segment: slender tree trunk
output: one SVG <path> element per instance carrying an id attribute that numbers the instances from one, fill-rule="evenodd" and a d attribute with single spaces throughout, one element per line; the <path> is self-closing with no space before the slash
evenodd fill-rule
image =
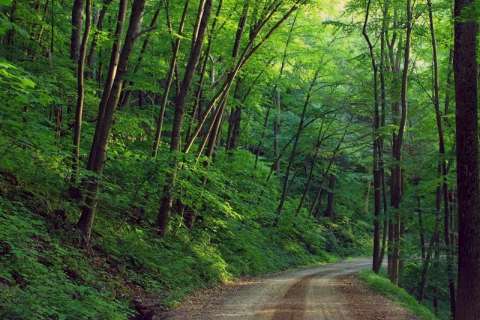
<path id="1" fill-rule="evenodd" d="M 85 203 L 79 220 L 78 225 L 83 237 L 83 244 L 88 246 L 90 241 L 97 203 L 97 195 L 99 188 L 99 177 L 102 174 L 106 157 L 106 152 L 109 136 L 113 122 L 113 116 L 118 104 L 123 84 L 123 78 L 127 72 L 128 62 L 134 43 L 140 32 L 141 22 L 146 0 L 134 0 L 132 6 L 129 24 L 124 43 L 118 62 L 118 68 L 110 90 L 107 83 L 104 90 L 109 90 L 108 99 L 103 108 L 99 110 L 96 132 L 93 141 L 87 166 L 87 170 L 92 171 L 93 176 L 87 179 L 86 184 Z M 117 29 L 123 29 L 123 21 L 121 18 L 124 13 L 123 11 L 126 7 L 127 0 L 121 0 L 120 5 Z M 115 43 L 112 48 L 112 57 L 114 57 Z"/>
<path id="2" fill-rule="evenodd" d="M 6 46 L 13 47 L 14 43 L 15 33 L 15 28 L 11 27 L 10 27 L 6 33 L 5 35 L 4 42 Z M 13 0 L 10 7 L 9 14 L 9 19 L 8 19 L 11 24 L 14 24 L 15 22 L 17 10 L 17 0 Z M 80 12 L 81 14 L 82 7 L 80 7 Z"/>
<path id="3" fill-rule="evenodd" d="M 152 154 L 155 158 L 157 156 L 162 134 L 164 117 L 166 108 L 168 101 L 170 91 L 173 81 L 175 73 L 180 45 L 181 38 L 177 38 L 175 42 L 170 63 L 167 79 L 167 81 L 160 105 L 160 112 L 157 121 Z M 188 13 L 189 0 L 186 0 L 184 6 L 182 15 L 178 30 L 178 34 L 182 36 L 184 28 L 187 13 Z M 170 34 L 173 35 L 173 30 L 170 30 Z"/>
<path id="4" fill-rule="evenodd" d="M 150 38 L 150 33 L 145 36 L 145 37 L 132 72 L 132 74 L 136 74 L 142 63 L 144 56 L 149 44 Z M 134 84 L 130 80 L 126 86 L 128 90 L 124 90 L 122 96 L 120 100 L 120 106 L 122 107 L 128 104 L 131 91 L 129 88 Z M 155 11 L 153 15 L 149 25 L 149 29 L 152 30 L 156 28 L 158 18 L 160 13 L 161 7 L 159 6 Z M 139 104 L 141 107 L 142 101 L 142 91 L 139 94 Z"/>
<path id="5" fill-rule="evenodd" d="M 240 128 L 242 116 L 242 110 L 240 106 L 237 106 L 231 113 L 230 117 L 229 118 L 229 136 L 228 134 L 226 149 L 229 150 L 233 150 L 237 147 L 239 135 L 240 135 Z"/>
<path id="6" fill-rule="evenodd" d="M 92 0 L 86 0 L 85 5 L 85 28 L 80 48 L 77 69 L 77 98 L 73 137 L 73 142 L 74 148 L 73 152 L 72 175 L 72 182 L 76 183 L 77 181 L 80 158 L 80 147 L 81 133 L 83 114 L 85 94 L 84 83 L 85 69 L 86 55 L 92 17 Z"/>
<path id="7" fill-rule="evenodd" d="M 417 205 L 416 211 L 417 213 L 418 221 L 419 235 L 421 254 L 422 262 L 424 263 L 426 259 L 426 250 L 425 231 L 423 213 L 423 211 L 421 205 L 421 199 L 419 195 L 416 195 Z"/>
<path id="8" fill-rule="evenodd" d="M 334 205 L 335 188 L 336 182 L 336 177 L 334 174 L 330 174 L 329 179 L 328 189 L 329 189 L 327 193 L 327 207 L 325 211 L 324 216 L 327 218 L 335 218 Z"/>
<path id="9" fill-rule="evenodd" d="M 201 103 L 203 92 L 208 63 L 210 56 L 211 51 L 214 41 L 216 33 L 216 28 L 218 21 L 223 5 L 223 0 L 220 0 L 217 6 L 215 17 L 212 23 L 209 34 L 207 43 L 207 47 L 205 51 L 203 61 L 199 73 L 200 77 L 194 97 L 195 97 L 194 104 L 192 111 L 190 115 L 190 122 L 187 130 L 186 137 L 186 141 L 189 141 L 191 137 L 191 132 L 194 126 L 195 121 L 201 117 L 201 109 L 202 103 Z"/>
<path id="10" fill-rule="evenodd" d="M 315 147 L 314 154 L 309 172 L 306 184 L 305 185 L 304 191 L 300 200 L 300 202 L 296 210 L 296 214 L 298 214 L 301 209 L 306 198 L 310 190 L 312 179 L 313 181 L 313 175 L 317 159 L 319 155 L 319 151 L 324 137 L 325 135 L 323 128 L 324 124 L 323 120 L 322 122 L 319 131 Z"/>
<path id="11" fill-rule="evenodd" d="M 380 38 L 381 45 L 380 52 L 380 102 L 381 108 L 380 123 L 380 127 L 383 128 L 386 126 L 386 108 L 387 104 L 386 93 L 386 81 L 385 77 L 386 69 L 386 37 L 388 26 L 390 0 L 385 0 L 383 6 L 382 28 Z M 387 245 L 388 225 L 389 221 L 385 173 L 384 150 L 384 138 L 382 134 L 379 134 L 379 141 L 378 152 L 382 193 L 383 209 L 383 230 L 381 247 L 377 266 L 381 266 L 383 262 Z"/>
<path id="12" fill-rule="evenodd" d="M 178 161 L 176 153 L 180 151 L 180 141 L 181 133 L 184 117 L 184 112 L 186 100 L 193 78 L 196 67 L 200 58 L 201 52 L 211 10 L 212 0 L 203 0 L 200 4 L 199 11 L 203 11 L 202 16 L 199 22 L 197 37 L 195 42 L 191 49 L 189 60 L 187 64 L 183 80 L 179 92 L 175 100 L 175 111 L 170 145 L 170 149 L 172 153 L 172 172 L 167 176 L 164 187 L 160 206 L 157 219 L 158 231 L 160 235 L 164 235 L 167 229 L 173 198 L 173 190 L 175 183 L 178 167 Z"/>
<path id="13" fill-rule="evenodd" d="M 278 164 L 277 164 L 285 154 L 285 152 L 290 145 L 292 144 L 296 137 L 297 133 L 296 132 L 282 148 L 279 153 L 277 157 L 273 162 L 270 168 L 269 174 L 267 175 L 266 182 L 269 182 Z M 304 125 L 302 131 L 304 130 L 316 121 L 318 118 L 311 120 Z"/>
<path id="14" fill-rule="evenodd" d="M 74 0 L 73 3 L 71 19 L 72 31 L 71 31 L 70 54 L 70 58 L 76 62 L 78 61 L 81 42 L 81 33 L 82 27 L 83 21 L 82 23 L 83 18 L 82 13 L 83 4 L 83 0 Z"/>
<path id="15" fill-rule="evenodd" d="M 379 159 L 380 149 L 379 127 L 380 127 L 379 101 L 378 90 L 378 68 L 375 56 L 374 48 L 367 31 L 371 2 L 370 0 L 367 3 L 366 13 L 363 28 L 363 35 L 368 46 L 373 74 L 374 113 L 373 122 L 373 171 L 374 193 L 374 226 L 373 249 L 373 260 L 372 267 L 373 271 L 378 273 L 380 268 L 380 261 L 381 245 L 380 241 L 381 233 L 381 220 L 380 222 L 382 204 L 381 206 L 381 175 Z"/>
<path id="16" fill-rule="evenodd" d="M 298 14 L 298 11 L 297 11 L 289 31 L 286 43 L 283 52 L 281 66 L 279 74 L 274 86 L 272 93 L 273 99 L 272 98 L 273 103 L 277 106 L 277 115 L 275 119 L 274 128 L 274 141 L 276 146 L 278 146 L 278 138 L 280 127 L 280 122 L 279 116 L 281 105 L 280 95 L 279 88 L 279 83 L 283 76 L 283 75 L 287 60 L 288 47 L 289 47 L 292 37 Z M 268 104 L 267 110 L 264 121 L 263 126 L 261 137 L 256 148 L 255 161 L 254 167 L 256 168 L 258 164 L 259 153 L 262 148 L 265 135 L 271 111 L 272 105 Z M 275 164 L 275 171 L 278 175 L 280 169 L 280 165 L 278 161 Z M 274 157 L 276 158 L 278 155 L 278 148 L 274 148 Z"/>
<path id="17" fill-rule="evenodd" d="M 307 109 L 310 104 L 311 99 L 314 87 L 315 87 L 320 71 L 320 69 L 317 69 L 312 80 L 310 84 L 304 104 L 297 131 L 293 144 L 289 159 L 287 166 L 283 184 L 282 192 L 279 204 L 277 208 L 277 218 L 282 213 L 283 207 L 285 203 L 287 195 L 287 191 L 290 173 L 292 166 L 296 156 L 298 144 L 302 130 L 303 130 Z"/>
<path id="18" fill-rule="evenodd" d="M 327 166 L 327 167 L 323 173 L 322 178 L 322 183 L 326 176 L 329 174 L 332 167 L 336 160 L 338 153 L 340 150 L 341 145 L 342 145 L 348 131 L 349 127 L 347 127 L 344 132 L 342 137 L 341 138 L 338 142 L 335 148 Z M 320 214 L 322 196 L 325 190 L 324 190 L 323 186 L 321 186 L 318 191 L 316 196 L 311 206 L 310 211 L 312 215 L 318 218 Z"/>
<path id="19" fill-rule="evenodd" d="M 105 0 L 101 9 L 99 13 L 98 19 L 92 41 L 90 47 L 87 60 L 87 64 L 89 68 L 93 70 L 95 68 L 93 68 L 95 63 L 96 51 L 98 40 L 100 34 L 103 30 L 103 25 L 106 14 L 108 10 L 109 4 L 110 4 L 112 0 Z"/>
<path id="20" fill-rule="evenodd" d="M 433 101 L 436 118 L 436 123 L 438 134 L 439 151 L 441 178 L 442 180 L 442 189 L 444 208 L 444 237 L 447 261 L 447 273 L 450 301 L 451 315 L 455 316 L 455 283 L 453 269 L 453 262 L 452 245 L 450 237 L 450 210 L 448 200 L 448 185 L 446 152 L 443 127 L 442 115 L 440 109 L 439 78 L 439 73 L 435 27 L 433 17 L 432 2 L 431 0 L 427 0 L 427 4 L 429 15 L 429 23 L 431 39 L 432 51 L 433 87 Z"/>
<path id="21" fill-rule="evenodd" d="M 402 197 L 402 171 L 401 166 L 403 141 L 407 118 L 408 102 L 408 80 L 410 59 L 411 36 L 413 24 L 412 4 L 410 0 L 406 0 L 406 6 L 407 16 L 405 45 L 401 87 L 401 93 L 400 98 L 401 102 L 400 119 L 398 133 L 396 135 L 393 147 L 394 167 L 392 174 L 392 206 L 395 211 L 393 226 L 393 233 L 394 245 L 392 255 L 392 262 L 390 279 L 393 283 L 398 285 L 400 270 L 400 266 L 401 226 L 400 205 Z"/>
<path id="22" fill-rule="evenodd" d="M 218 137 L 221 130 L 221 124 L 223 119 L 223 115 L 227 104 L 229 95 L 229 91 L 227 90 L 219 107 L 217 115 L 212 123 L 213 127 L 211 132 L 207 146 L 207 150 L 206 154 L 209 159 L 213 155 L 215 147 L 219 137 Z M 241 45 L 242 40 L 248 12 L 250 1 L 246 0 L 243 7 L 241 16 L 238 23 L 237 29 L 232 51 L 232 61 L 236 63 Z M 237 91 L 239 85 L 240 79 L 237 82 Z"/>
<path id="23" fill-rule="evenodd" d="M 456 311 L 456 320 L 472 320 L 480 319 L 480 204 L 478 152 L 478 97 L 477 88 L 478 84 L 477 59 L 477 42 L 478 24 L 472 15 L 474 0 L 455 0 L 454 18 L 455 22 L 454 72 L 455 76 L 456 100 L 456 129 L 457 161 L 457 181 L 459 228 L 458 259 L 458 291 Z M 464 18 L 463 13 L 470 13 Z"/>
<path id="24" fill-rule="evenodd" d="M 289 9 L 266 31 L 264 36 L 256 42 L 256 38 L 277 11 L 282 2 L 277 2 L 265 16 L 256 25 L 252 27 L 251 33 L 249 41 L 243 50 L 238 60 L 238 63 L 228 71 L 223 84 L 211 100 L 198 125 L 194 132 L 185 146 L 185 153 L 189 152 L 199 134 L 204 126 L 209 115 L 225 97 L 228 93 L 233 83 L 240 71 L 250 59 L 264 44 L 272 35 L 299 7 L 306 0 L 295 0 Z"/>
<path id="25" fill-rule="evenodd" d="M 425 296 L 425 290 L 427 285 L 428 277 L 428 272 L 430 268 L 431 260 L 434 253 L 434 251 L 438 250 L 439 232 L 439 227 L 441 219 L 441 202 L 442 194 L 441 187 L 438 187 L 436 191 L 435 202 L 436 206 L 435 215 L 435 224 L 434 229 L 431 240 L 430 240 L 428 249 L 422 262 L 423 262 L 422 267 L 417 297 L 420 302 L 422 302 Z M 433 258 L 438 259 L 438 256 Z M 435 266 L 438 267 L 438 264 Z"/>

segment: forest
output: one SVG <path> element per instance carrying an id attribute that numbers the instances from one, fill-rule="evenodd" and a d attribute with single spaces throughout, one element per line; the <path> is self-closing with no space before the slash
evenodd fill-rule
<path id="1" fill-rule="evenodd" d="M 480 209 L 477 39 L 480 3 L 471 0 L 0 0 L 0 319 L 131 319 L 170 319 L 161 316 L 192 300 L 196 293 L 247 277 L 260 277 L 280 271 L 365 257 L 370 263 L 359 273 L 364 282 L 373 279 L 392 292 L 400 292 L 419 309 L 418 319 L 480 320 Z M 285 316 L 258 317 L 234 319 L 305 319 Z M 390 316 L 370 319 L 398 319 Z"/>

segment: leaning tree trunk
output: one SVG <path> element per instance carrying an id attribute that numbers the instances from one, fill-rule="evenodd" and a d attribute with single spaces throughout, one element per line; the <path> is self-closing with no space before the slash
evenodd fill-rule
<path id="1" fill-rule="evenodd" d="M 140 52 L 138 54 L 137 60 L 135 64 L 131 73 L 133 75 L 135 75 L 140 67 L 144 58 L 145 53 L 148 47 L 150 39 L 150 32 L 145 37 L 142 44 Z M 133 85 L 133 81 L 129 81 L 125 86 L 127 90 L 124 90 L 120 100 L 120 107 L 126 106 L 128 104 L 130 95 L 131 95 L 131 90 L 128 88 Z M 150 22 L 149 27 L 149 31 L 153 31 L 155 29 L 160 12 L 161 8 L 160 5 L 154 13 Z M 139 107 L 142 103 L 142 92 L 139 92 Z"/>
<path id="2" fill-rule="evenodd" d="M 280 109 L 280 94 L 278 86 L 281 79 L 282 79 L 286 64 L 287 60 L 287 55 L 289 46 L 291 42 L 292 37 L 294 28 L 297 20 L 298 10 L 291 25 L 285 46 L 283 52 L 281 66 L 279 74 L 274 86 L 272 93 L 273 98 L 272 100 L 272 104 L 268 104 L 267 109 L 264 120 L 261 136 L 255 151 L 255 160 L 254 167 L 256 168 L 258 164 L 258 161 L 261 150 L 262 149 L 268 123 L 273 103 L 277 103 L 277 108 Z M 278 155 L 278 136 L 280 127 L 278 115 L 276 116 L 274 127 L 274 140 L 277 146 L 274 149 L 274 157 L 276 158 Z M 280 163 L 276 161 L 275 166 L 275 170 L 278 175 L 280 168 Z"/>
<path id="3" fill-rule="evenodd" d="M 477 63 L 477 41 L 478 25 L 474 17 L 469 15 L 464 16 L 465 11 L 473 10 L 474 0 L 456 0 L 454 10 L 455 28 L 454 69 L 455 78 L 456 110 L 457 179 L 459 226 L 458 275 L 458 289 L 456 313 L 456 320 L 480 320 L 480 209 L 478 140 L 478 101 L 477 84 L 478 80 Z"/>
<path id="4" fill-rule="evenodd" d="M 165 180 L 160 206 L 157 218 L 158 233 L 163 236 L 167 229 L 171 209 L 173 201 L 173 190 L 175 183 L 178 167 L 178 163 L 177 154 L 180 150 L 180 140 L 184 117 L 186 100 L 193 78 L 194 73 L 200 57 L 212 5 L 212 0 L 203 0 L 200 4 L 199 11 L 202 11 L 201 17 L 196 35 L 196 40 L 191 49 L 189 58 L 179 92 L 174 102 L 175 110 L 170 146 L 170 150 L 172 154 L 172 172 L 169 173 Z"/>
<path id="5" fill-rule="evenodd" d="M 78 222 L 78 227 L 82 233 L 84 246 L 88 246 L 90 241 L 97 203 L 97 195 L 99 187 L 99 177 L 102 174 L 106 157 L 106 152 L 109 136 L 113 122 L 113 116 L 118 104 L 123 84 L 123 79 L 127 72 L 128 61 L 133 48 L 134 43 L 140 32 L 141 22 L 146 0 L 134 0 L 130 17 L 129 26 L 125 37 L 125 41 L 118 62 L 118 67 L 111 88 L 106 85 L 104 89 L 110 91 L 108 99 L 103 108 L 99 110 L 96 130 L 90 153 L 87 169 L 93 173 L 85 183 L 85 204 L 82 209 L 82 213 Z M 118 29 L 123 29 L 123 22 L 120 18 L 123 10 L 126 6 L 127 0 L 121 0 L 119 12 Z M 114 51 L 115 47 L 111 49 Z M 112 58 L 114 56 L 112 51 Z"/>
<path id="6" fill-rule="evenodd" d="M 302 112 L 297 130 L 297 133 L 295 137 L 286 170 L 285 176 L 283 182 L 282 192 L 279 204 L 277 208 L 277 222 L 279 216 L 282 212 L 286 200 L 290 173 L 291 169 L 296 156 L 296 152 L 300 138 L 301 132 L 303 131 L 304 125 L 307 109 L 310 104 L 311 99 L 313 92 L 315 86 L 320 72 L 320 67 L 315 72 L 314 76 L 310 84 L 304 103 Z"/>
<path id="7" fill-rule="evenodd" d="M 160 111 L 159 115 L 157 119 L 156 128 L 152 150 L 152 156 L 155 157 L 157 156 L 162 134 L 164 117 L 166 108 L 167 105 L 171 87 L 172 86 L 176 68 L 178 55 L 179 51 L 181 38 L 179 37 L 175 42 L 173 48 L 166 84 L 160 105 Z M 184 27 L 189 4 L 189 0 L 186 0 L 184 6 L 183 11 L 178 30 L 178 34 L 181 35 L 183 34 Z M 170 34 L 173 35 L 173 30 L 170 30 Z M 167 6 L 167 15 L 169 10 Z"/>
<path id="8" fill-rule="evenodd" d="M 312 161 L 308 175 L 307 181 L 298 206 L 297 206 L 296 212 L 295 212 L 297 216 L 298 214 L 302 208 L 305 200 L 310 190 L 311 185 L 313 178 L 314 171 L 319 154 L 320 148 L 323 142 L 325 137 L 325 133 L 323 128 L 324 124 L 324 122 L 322 121 L 318 134 L 314 150 L 314 153 Z"/>
<path id="9" fill-rule="evenodd" d="M 225 111 L 227 104 L 229 96 L 229 92 L 227 90 L 219 107 L 218 112 L 212 124 L 213 125 L 207 146 L 206 155 L 209 159 L 213 155 L 219 136 L 221 132 L 221 126 L 223 119 L 223 115 Z M 232 60 L 235 64 L 237 61 L 242 42 L 245 27 L 250 3 L 249 1 L 245 1 L 242 11 L 242 15 L 240 16 L 238 24 L 232 52 Z M 239 89 L 241 79 L 237 80 L 237 90 Z"/>

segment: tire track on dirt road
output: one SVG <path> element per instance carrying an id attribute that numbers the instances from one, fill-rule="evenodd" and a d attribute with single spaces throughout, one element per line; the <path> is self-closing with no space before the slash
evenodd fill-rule
<path id="1" fill-rule="evenodd" d="M 243 280 L 212 290 L 208 290 L 191 297 L 178 309 L 170 312 L 157 319 L 182 320 L 320 320 L 405 320 L 416 319 L 400 307 L 381 296 L 370 291 L 361 283 L 355 279 L 354 274 L 362 270 L 370 268 L 370 259 L 352 259 L 347 261 L 305 269 L 285 272 L 272 275 L 262 278 Z"/>

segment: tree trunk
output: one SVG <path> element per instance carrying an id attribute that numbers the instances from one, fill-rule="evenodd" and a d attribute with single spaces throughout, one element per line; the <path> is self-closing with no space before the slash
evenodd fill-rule
<path id="1" fill-rule="evenodd" d="M 381 108 L 380 123 L 380 127 L 383 128 L 386 126 L 386 108 L 387 104 L 386 93 L 386 81 L 385 77 L 386 71 L 386 45 L 389 14 L 390 0 L 385 0 L 383 5 L 382 28 L 380 38 L 381 45 L 380 52 L 380 102 Z M 385 173 L 384 150 L 384 137 L 380 134 L 378 138 L 379 139 L 378 152 L 378 158 L 381 182 L 383 207 L 383 228 L 382 241 L 377 266 L 381 266 L 383 262 L 387 245 L 388 225 L 389 221 Z"/>
<path id="2" fill-rule="evenodd" d="M 287 60 L 288 47 L 289 47 L 292 37 L 298 14 L 298 11 L 297 11 L 289 31 L 286 43 L 283 52 L 281 66 L 279 74 L 274 86 L 272 93 L 272 103 L 277 106 L 277 116 L 275 117 L 274 130 L 274 157 L 276 158 L 278 155 L 278 137 L 280 129 L 280 121 L 279 117 L 281 105 L 280 94 L 278 86 L 279 86 L 279 82 L 283 76 L 284 71 Z M 256 149 L 255 159 L 255 163 L 254 167 L 257 168 L 259 153 L 263 145 L 263 140 L 264 140 L 266 128 L 267 128 L 272 105 L 268 104 L 267 110 L 264 121 L 263 129 L 258 145 Z M 280 163 L 275 161 L 275 171 L 278 176 L 280 169 Z"/>
<path id="3" fill-rule="evenodd" d="M 89 51 L 87 60 L 87 64 L 91 70 L 95 69 L 93 68 L 95 63 L 96 51 L 98 40 L 100 34 L 103 29 L 103 25 L 104 21 L 109 5 L 110 4 L 112 0 L 108 0 L 104 1 L 103 5 L 99 13 L 98 19 L 93 37 Z"/>
<path id="4" fill-rule="evenodd" d="M 132 74 L 136 74 L 142 63 L 146 50 L 147 50 L 150 38 L 150 33 L 145 36 L 145 37 L 140 51 L 138 55 L 137 60 L 132 71 Z M 128 88 L 134 84 L 130 80 L 126 86 L 128 90 L 124 90 L 122 96 L 120 100 L 120 107 L 127 106 L 131 92 Z M 154 13 L 150 22 L 149 27 L 149 31 L 155 29 L 160 11 L 161 10 L 160 5 Z M 142 104 L 142 92 L 139 93 L 139 106 L 143 105 Z"/>
<path id="5" fill-rule="evenodd" d="M 349 127 L 347 127 L 344 132 L 342 137 L 337 144 L 330 159 L 326 169 L 325 170 L 322 175 L 322 183 L 326 176 L 329 174 L 332 167 L 336 160 L 337 156 L 337 155 L 344 140 L 348 131 Z M 324 192 L 324 189 L 322 185 L 319 189 L 317 194 L 311 206 L 310 211 L 312 215 L 318 218 L 320 214 L 322 196 Z"/>
<path id="6" fill-rule="evenodd" d="M 382 185 L 379 158 L 381 142 L 379 136 L 380 121 L 378 87 L 378 68 L 375 56 L 374 48 L 367 31 L 371 2 L 370 0 L 367 3 L 366 13 L 363 28 L 363 35 L 368 46 L 373 75 L 374 112 L 372 128 L 373 126 L 373 162 L 374 206 L 374 226 L 373 249 L 372 257 L 373 256 L 372 268 L 374 272 L 378 273 L 381 267 L 380 263 L 381 245 L 380 241 L 381 233 L 380 217 L 381 215 L 381 191 Z"/>
<path id="7" fill-rule="evenodd" d="M 74 125 L 73 140 L 74 149 L 73 152 L 72 175 L 72 182 L 76 183 L 77 181 L 80 158 L 80 148 L 81 132 L 83 115 L 85 92 L 84 85 L 85 67 L 87 47 L 91 27 L 92 7 L 92 0 L 86 0 L 85 7 L 85 28 L 80 48 L 77 69 L 77 97 L 75 119 Z"/>
<path id="8" fill-rule="evenodd" d="M 105 105 L 108 101 L 115 78 L 117 73 L 120 55 L 121 38 L 124 28 L 127 10 L 127 2 L 121 0 L 119 6 L 117 18 L 116 27 L 113 37 L 114 41 L 112 47 L 107 78 L 106 78 L 99 107 L 98 117 L 96 126 L 95 135 L 100 132 L 99 127 L 103 120 L 104 114 Z"/>
<path id="9" fill-rule="evenodd" d="M 319 131 L 314 151 L 314 154 L 309 172 L 306 184 L 300 200 L 300 202 L 296 210 L 296 214 L 298 214 L 303 206 L 303 204 L 310 190 L 312 179 L 313 181 L 313 175 L 315 167 L 319 154 L 320 148 L 325 136 L 325 133 L 323 129 L 324 124 L 323 120 L 322 122 Z"/>
<path id="10" fill-rule="evenodd" d="M 425 296 L 425 291 L 427 284 L 428 276 L 428 272 L 430 268 L 431 260 L 434 253 L 434 250 L 438 250 L 439 232 L 439 228 L 441 217 L 441 200 L 442 194 L 439 186 L 436 191 L 435 202 L 436 206 L 435 215 L 435 224 L 434 229 L 429 245 L 428 249 L 422 262 L 423 262 L 422 267 L 417 297 L 420 302 L 422 302 Z M 439 257 L 435 257 L 436 260 Z M 438 267 L 438 264 L 435 266 Z"/>
<path id="11" fill-rule="evenodd" d="M 190 122 L 186 134 L 186 140 L 184 141 L 189 141 L 191 137 L 191 132 L 194 126 L 196 120 L 200 119 L 202 111 L 201 108 L 202 104 L 201 102 L 203 94 L 204 85 L 205 79 L 207 72 L 207 68 L 211 50 L 215 37 L 216 28 L 218 21 L 223 5 L 223 0 L 220 0 L 217 6 L 215 17 L 212 23 L 209 34 L 208 39 L 207 47 L 205 51 L 204 56 L 199 73 L 200 77 L 194 97 L 194 105 L 191 112 L 190 117 Z"/>
<path id="12" fill-rule="evenodd" d="M 99 111 L 96 130 L 90 153 L 87 169 L 93 172 L 93 176 L 88 178 L 86 182 L 85 204 L 82 210 L 78 225 L 83 237 L 83 244 L 88 246 L 90 240 L 97 202 L 97 195 L 99 187 L 99 177 L 102 174 L 106 157 L 106 152 L 109 136 L 113 122 L 114 113 L 118 103 L 123 84 L 123 78 L 127 72 L 128 62 L 135 41 L 140 31 L 141 26 L 141 22 L 146 0 L 134 0 L 132 6 L 129 24 L 124 43 L 118 62 L 118 68 L 110 90 L 107 101 L 103 109 Z M 121 0 L 120 5 L 117 29 L 123 29 L 123 21 L 121 17 L 126 6 L 127 0 Z M 112 48 L 112 57 L 114 57 L 115 45 L 115 43 Z M 109 90 L 107 84 L 103 90 Z"/>
<path id="13" fill-rule="evenodd" d="M 165 112 L 168 101 L 170 91 L 173 81 L 175 73 L 180 45 L 181 38 L 179 37 L 175 42 L 173 50 L 168 73 L 166 86 L 162 98 L 160 106 L 160 112 L 157 120 L 152 154 L 154 158 L 157 156 L 158 150 L 161 140 Z M 184 6 L 182 15 L 178 30 L 178 34 L 182 36 L 184 28 L 187 13 L 188 13 L 189 0 L 186 0 Z M 173 35 L 173 30 L 170 29 L 170 34 Z M 167 9 L 167 15 L 169 14 Z"/>
<path id="14" fill-rule="evenodd" d="M 178 167 L 178 161 L 176 153 L 180 151 L 180 141 L 181 133 L 184 117 L 184 112 L 186 100 L 193 78 L 194 73 L 201 54 L 204 38 L 207 27 L 211 9 L 212 0 L 204 0 L 199 4 L 199 9 L 202 13 L 199 23 L 197 37 L 194 44 L 191 49 L 190 56 L 185 71 L 184 77 L 178 94 L 175 100 L 175 111 L 170 145 L 170 149 L 172 153 L 172 171 L 165 180 L 162 197 L 157 219 L 158 231 L 159 235 L 164 235 L 167 229 L 170 212 L 172 207 L 173 195 L 173 190 L 175 183 Z"/>
<path id="15" fill-rule="evenodd" d="M 327 218 L 333 218 L 335 217 L 334 206 L 335 184 L 336 186 L 336 177 L 334 174 L 330 174 L 329 179 L 328 189 L 327 196 L 327 207 L 325 211 L 324 216 Z"/>
<path id="16" fill-rule="evenodd" d="M 469 10 L 473 10 L 474 0 L 456 0 L 454 12 L 455 26 L 454 69 L 455 78 L 456 108 L 457 182 L 459 225 L 458 262 L 458 291 L 456 311 L 456 320 L 469 320 L 480 319 L 480 205 L 478 155 L 478 114 L 477 79 L 478 75 L 477 68 L 477 40 L 478 25 L 470 13 L 463 18 L 462 12 Z"/>
<path id="17" fill-rule="evenodd" d="M 438 135 L 440 166 L 442 185 L 442 189 L 444 208 L 444 238 L 446 251 L 447 267 L 447 273 L 450 301 L 451 315 L 455 316 L 455 283 L 453 271 L 453 262 L 452 245 L 450 237 L 450 211 L 448 197 L 448 185 L 446 151 L 444 138 L 443 123 L 440 108 L 439 81 L 439 73 L 435 27 L 433 17 L 432 2 L 431 0 L 427 0 L 427 4 L 429 15 L 429 24 L 431 37 L 432 53 L 433 85 L 433 101 L 436 118 L 436 123 Z"/>
<path id="18" fill-rule="evenodd" d="M 300 138 L 301 132 L 303 131 L 306 114 L 307 109 L 310 103 L 314 87 L 315 87 L 320 71 L 319 67 L 315 72 L 314 76 L 310 84 L 304 104 L 299 124 L 297 129 L 297 133 L 295 137 L 290 155 L 286 170 L 285 176 L 284 178 L 282 192 L 279 204 L 277 208 L 277 219 L 282 212 L 286 199 L 290 172 L 294 161 L 296 156 L 296 152 Z"/>
<path id="19" fill-rule="evenodd" d="M 225 111 L 229 96 L 229 91 L 227 90 L 219 107 L 218 113 L 212 123 L 213 127 L 212 134 L 209 135 L 209 140 L 208 142 L 206 155 L 209 159 L 213 155 L 215 147 L 219 139 L 218 138 L 219 134 L 221 131 L 221 124 L 223 119 L 223 115 Z M 232 61 L 236 63 L 241 45 L 248 13 L 250 1 L 248 0 L 244 2 L 244 4 L 241 17 L 239 19 L 235 38 L 233 46 L 232 55 Z M 237 80 L 236 93 L 240 85 L 241 80 Z M 238 108 L 242 108 L 239 105 Z"/>
<path id="20" fill-rule="evenodd" d="M 401 223 L 401 218 L 399 210 L 402 197 L 402 171 L 401 166 L 403 141 L 407 118 L 408 104 L 408 80 L 410 59 L 411 36 L 413 24 L 412 5 L 410 0 L 406 0 L 407 19 L 406 26 L 406 34 L 403 66 L 400 98 L 401 102 L 400 119 L 398 132 L 394 137 L 394 143 L 392 147 L 393 157 L 395 163 L 392 172 L 392 206 L 394 209 L 394 221 L 392 225 L 393 229 L 393 244 L 390 279 L 393 283 L 398 285 L 400 269 Z"/>
<path id="21" fill-rule="evenodd" d="M 81 43 L 81 33 L 82 27 L 83 21 L 82 23 L 83 18 L 82 14 L 83 4 L 83 0 L 74 0 L 72 10 L 71 21 L 72 29 L 71 33 L 70 52 L 70 57 L 75 63 L 78 60 Z"/>
<path id="22" fill-rule="evenodd" d="M 305 0 L 296 0 L 286 12 L 266 31 L 264 36 L 255 43 L 256 38 L 279 8 L 279 7 L 282 2 L 278 2 L 267 11 L 264 18 L 251 29 L 249 41 L 242 52 L 237 62 L 230 70 L 226 72 L 225 80 L 220 88 L 210 101 L 197 127 L 184 148 L 185 153 L 189 152 L 199 134 L 204 126 L 209 115 L 226 96 L 239 72 L 249 60 L 264 44 L 272 35 L 298 8 Z"/>

